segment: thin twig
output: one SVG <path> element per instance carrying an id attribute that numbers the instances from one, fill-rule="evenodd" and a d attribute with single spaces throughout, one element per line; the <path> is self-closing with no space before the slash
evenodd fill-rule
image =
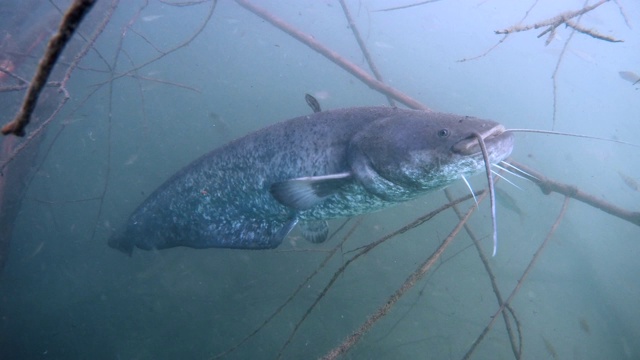
<path id="1" fill-rule="evenodd" d="M 410 223 L 395 231 L 386 235 L 379 239 L 363 247 L 358 248 L 359 252 L 344 263 L 334 274 L 325 287 L 307 310 L 301 319 L 296 324 L 285 344 L 281 348 L 277 358 L 281 358 L 283 353 L 291 342 L 293 338 L 302 324 L 321 300 L 328 292 L 340 275 L 355 261 L 360 257 L 368 253 L 383 243 L 420 225 L 436 216 L 438 214 L 454 205 L 462 202 L 471 199 L 473 195 L 467 195 L 440 207 L 416 219 Z M 484 191 L 476 194 L 478 196 L 485 193 Z"/>
<path id="2" fill-rule="evenodd" d="M 146 110 L 146 105 L 145 94 L 141 82 L 141 78 L 136 72 L 130 77 L 135 78 L 140 98 L 140 107 L 142 114 L 143 129 L 145 137 L 148 136 L 149 128 L 148 123 L 148 118 Z M 135 67 L 135 64 L 132 58 L 126 50 L 122 49 L 123 54 L 125 55 L 129 62 L 132 67 Z M 153 79 L 159 82 L 163 82 L 158 79 Z M 148 78 L 143 80 L 149 80 Z"/>
<path id="3" fill-rule="evenodd" d="M 478 55 L 468 58 L 464 58 L 456 61 L 459 62 L 464 62 L 472 60 L 476 60 L 485 56 L 491 52 L 504 42 L 508 37 L 511 34 L 504 34 L 504 36 L 498 42 L 482 53 Z M 525 13 L 524 15 L 517 24 L 518 25 L 519 25 L 526 19 L 533 8 L 537 5 L 539 0 L 535 0 L 533 4 L 530 7 Z"/>
<path id="4" fill-rule="evenodd" d="M 396 89 L 372 77 L 356 65 L 342 57 L 337 53 L 329 49 L 310 36 L 297 30 L 287 23 L 271 14 L 264 9 L 257 6 L 246 0 L 236 0 L 237 3 L 273 25 L 311 48 L 353 75 L 372 88 L 384 94 L 389 96 L 411 108 L 415 109 L 430 110 L 419 102 Z"/>
<path id="5" fill-rule="evenodd" d="M 0 65 L 0 72 L 1 72 L 17 80 L 21 84 L 27 85 L 29 84 L 28 80 L 25 79 L 16 74 L 8 69 L 4 68 Z"/>
<path id="6" fill-rule="evenodd" d="M 80 62 L 88 52 L 89 50 L 94 48 L 94 44 L 97 38 L 100 36 L 111 19 L 114 12 L 117 6 L 118 6 L 119 0 L 112 0 L 111 5 L 99 26 L 95 29 L 94 34 L 87 40 L 87 42 L 83 48 L 74 58 L 71 64 L 69 65 L 61 83 L 61 88 L 66 88 L 66 85 L 72 74 Z M 96 53 L 100 54 L 99 52 Z"/>
<path id="7" fill-rule="evenodd" d="M 563 45 L 561 52 L 556 63 L 556 65 L 552 74 L 553 98 L 553 103 L 552 126 L 552 130 L 555 130 L 557 115 L 558 92 L 557 89 L 557 77 L 559 69 L 565 54 L 568 48 L 568 46 L 577 30 L 573 29 Z M 579 14 L 578 21 L 579 21 L 582 15 L 583 14 Z M 588 0 L 585 0 L 585 5 L 587 4 Z"/>
<path id="8" fill-rule="evenodd" d="M 165 57 L 166 56 L 175 52 L 182 48 L 186 47 L 202 33 L 212 17 L 218 0 L 206 0 L 208 1 L 194 2 L 184 6 L 196 5 L 205 2 L 211 1 L 212 3 L 202 23 L 189 38 L 170 49 L 162 52 L 157 56 L 148 60 L 134 68 L 127 70 L 126 72 L 115 75 L 110 79 L 101 83 L 95 84 L 101 86 L 106 84 L 113 80 L 128 76 L 145 67 Z M 172 4 L 177 6 L 177 4 Z"/>
<path id="9" fill-rule="evenodd" d="M 189 6 L 198 5 L 210 1 L 208 0 L 199 0 L 189 1 L 173 2 L 165 0 L 157 0 L 160 2 L 164 4 L 179 7 L 185 7 Z"/>
<path id="10" fill-rule="evenodd" d="M 619 2 L 618 0 L 613 0 L 613 1 L 619 9 L 619 11 L 625 22 L 625 23 L 629 29 L 632 29 L 632 27 L 629 20 L 625 10 Z"/>
<path id="11" fill-rule="evenodd" d="M 5 159 L 0 165 L 0 173 L 2 173 L 7 166 L 26 148 L 36 139 L 42 134 L 49 124 L 53 121 L 69 99 L 68 97 L 64 97 L 60 102 L 56 108 L 47 119 L 46 119 L 33 131 L 29 135 L 25 140 L 15 147 L 11 155 Z"/>
<path id="12" fill-rule="evenodd" d="M 376 10 L 373 10 L 373 12 L 384 12 L 397 10 L 409 8 L 418 6 L 426 4 L 436 2 L 441 0 L 426 0 L 420 2 L 406 5 Z"/>
<path id="13" fill-rule="evenodd" d="M 202 91 L 197 88 L 188 85 L 156 78 L 148 77 L 139 75 L 136 73 L 132 74 L 130 74 L 129 77 L 136 79 L 168 85 L 174 86 L 180 88 L 181 88 L 192 91 L 200 94 Z M 123 52 L 125 52 L 124 49 Z"/>
<path id="14" fill-rule="evenodd" d="M 0 87 L 0 92 L 11 92 L 24 90 L 29 88 L 29 84 L 22 84 L 18 85 L 6 86 Z M 51 81 L 46 83 L 44 86 L 47 87 L 58 87 L 60 86 L 60 82 L 55 81 Z"/>
<path id="15" fill-rule="evenodd" d="M 98 222 L 102 215 L 104 202 L 104 198 L 108 190 L 109 180 L 111 169 L 111 154 L 112 118 L 113 85 L 116 80 L 125 76 L 129 76 L 136 75 L 138 70 L 190 44 L 196 37 L 200 35 L 208 23 L 212 16 L 216 7 L 217 0 L 212 0 L 212 3 L 204 21 L 189 38 L 171 49 L 155 57 L 136 67 L 131 68 L 122 74 L 115 75 L 117 65 L 125 35 L 126 35 L 128 28 L 146 5 L 146 2 L 139 11 L 134 16 L 130 22 L 124 28 L 121 35 L 114 58 L 112 66 L 114 74 L 105 82 L 98 84 L 97 88 L 109 83 L 108 92 L 108 104 L 109 111 L 107 115 L 107 154 L 105 174 L 105 181 L 99 201 L 99 208 L 95 220 L 91 238 L 94 238 L 98 228 Z"/>
<path id="16" fill-rule="evenodd" d="M 357 26 L 354 21 L 349 10 L 347 5 L 344 0 L 339 0 L 341 6 L 349 24 L 349 26 L 353 33 L 366 61 L 375 77 L 379 82 L 384 82 L 383 78 L 373 60 L 364 41 L 361 36 Z M 390 106 L 395 107 L 395 102 L 392 97 L 385 93 Z"/>
<path id="17" fill-rule="evenodd" d="M 316 268 L 304 281 L 300 283 L 294 292 L 269 316 L 253 331 L 236 344 L 223 352 L 213 357 L 213 359 L 218 359 L 224 357 L 237 349 L 249 340 L 265 327 L 269 323 L 291 302 L 304 287 L 307 284 L 320 272 L 333 257 L 342 247 L 355 231 L 361 223 L 363 218 L 359 218 L 339 243 L 329 251 L 322 262 Z M 334 234 L 341 230 L 347 222 L 346 220 L 341 227 L 334 232 Z"/>
<path id="18" fill-rule="evenodd" d="M 35 198 L 31 198 L 29 199 L 39 203 L 54 205 L 66 204 L 81 203 L 99 200 L 101 198 L 99 197 L 91 197 L 87 198 L 78 199 L 66 200 L 59 200 L 55 201 L 51 200 L 46 200 Z"/>

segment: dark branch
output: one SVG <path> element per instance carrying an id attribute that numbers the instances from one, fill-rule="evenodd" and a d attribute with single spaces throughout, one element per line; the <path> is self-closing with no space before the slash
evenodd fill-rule
<path id="1" fill-rule="evenodd" d="M 2 128 L 2 132 L 5 136 L 10 133 L 21 137 L 25 135 L 24 129 L 29 122 L 32 114 L 34 110 L 40 93 L 46 84 L 49 76 L 61 53 L 82 20 L 96 2 L 96 0 L 75 0 L 66 13 L 63 18 L 57 33 L 50 40 L 45 54 L 38 66 L 37 72 L 32 80 L 29 88 L 24 100 L 20 111 L 16 117 Z"/>

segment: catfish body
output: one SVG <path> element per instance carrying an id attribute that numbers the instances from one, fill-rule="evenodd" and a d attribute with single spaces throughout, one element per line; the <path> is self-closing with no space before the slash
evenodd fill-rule
<path id="1" fill-rule="evenodd" d="M 324 111 L 278 123 L 252 133 L 206 154 L 180 170 L 155 191 L 135 210 L 126 223 L 109 241 L 110 246 L 130 254 L 134 247 L 148 250 L 174 247 L 262 249 L 277 247 L 298 222 L 310 231 L 310 241 L 321 242 L 327 237 L 326 219 L 359 215 L 412 199 L 427 192 L 444 187 L 464 175 L 470 175 L 485 168 L 474 134 L 479 134 L 484 138 L 491 163 L 499 162 L 511 153 L 513 142 L 512 135 L 496 122 L 457 115 L 382 107 L 365 107 Z"/>

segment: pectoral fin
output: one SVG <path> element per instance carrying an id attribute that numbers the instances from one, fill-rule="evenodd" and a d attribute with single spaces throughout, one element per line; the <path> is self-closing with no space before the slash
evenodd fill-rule
<path id="1" fill-rule="evenodd" d="M 353 180 L 352 176 L 349 172 L 321 176 L 307 177 L 292 179 L 274 183 L 270 188 L 270 192 L 275 199 L 282 204 L 297 210 L 306 210 L 318 204 L 326 197 L 336 192 L 343 186 Z"/>
<path id="2" fill-rule="evenodd" d="M 287 222 L 272 238 L 270 242 L 274 244 L 275 244 L 274 248 L 280 245 L 282 242 L 291 231 L 296 225 L 298 223 L 298 219 L 297 218 L 293 218 Z"/>
<path id="3" fill-rule="evenodd" d="M 308 221 L 300 222 L 299 227 L 301 231 L 304 238 L 312 243 L 321 243 L 327 240 L 329 230 L 327 221 L 323 220 L 317 220 L 315 221 Z"/>

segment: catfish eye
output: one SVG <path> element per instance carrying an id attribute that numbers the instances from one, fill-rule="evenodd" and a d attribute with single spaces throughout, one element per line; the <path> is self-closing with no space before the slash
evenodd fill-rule
<path id="1" fill-rule="evenodd" d="M 437 136 L 440 138 L 446 138 L 450 135 L 450 131 L 448 129 L 444 128 L 445 129 L 442 129 L 437 132 Z"/>

